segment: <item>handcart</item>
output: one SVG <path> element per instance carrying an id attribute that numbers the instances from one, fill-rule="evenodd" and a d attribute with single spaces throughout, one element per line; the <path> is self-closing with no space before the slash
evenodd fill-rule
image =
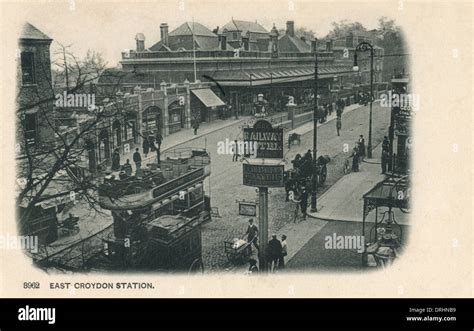
<path id="1" fill-rule="evenodd" d="M 231 241 L 224 241 L 224 250 L 227 258 L 229 262 L 236 263 L 241 262 L 241 263 L 245 262 L 249 257 L 251 253 L 250 245 L 253 243 L 247 241 L 243 239 L 236 238 Z"/>

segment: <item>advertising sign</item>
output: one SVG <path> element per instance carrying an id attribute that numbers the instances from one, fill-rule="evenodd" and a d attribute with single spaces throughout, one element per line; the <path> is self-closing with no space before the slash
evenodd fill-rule
<path id="1" fill-rule="evenodd" d="M 243 185 L 255 187 L 284 187 L 284 165 L 256 164 L 249 164 L 243 163 Z"/>

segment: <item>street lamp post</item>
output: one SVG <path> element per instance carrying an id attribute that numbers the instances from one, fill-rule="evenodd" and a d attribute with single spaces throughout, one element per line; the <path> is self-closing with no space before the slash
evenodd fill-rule
<path id="1" fill-rule="evenodd" d="M 314 97 L 313 122 L 313 165 L 312 184 L 311 207 L 311 212 L 317 212 L 317 175 L 316 171 L 317 167 L 316 163 L 317 151 L 317 133 L 318 111 L 318 64 L 317 43 L 317 39 L 315 39 L 315 45 L 314 50 L 315 54 L 314 75 L 315 82 L 314 83 Z"/>
<path id="2" fill-rule="evenodd" d="M 373 92 L 373 68 L 374 50 L 373 45 L 368 42 L 363 41 L 358 44 L 355 50 L 354 55 L 354 68 L 353 66 L 354 71 L 358 71 L 359 69 L 357 62 L 357 52 L 364 52 L 368 50 L 370 51 L 370 88 L 369 121 L 369 133 L 367 149 L 367 155 L 369 159 L 372 158 L 372 114 Z"/>

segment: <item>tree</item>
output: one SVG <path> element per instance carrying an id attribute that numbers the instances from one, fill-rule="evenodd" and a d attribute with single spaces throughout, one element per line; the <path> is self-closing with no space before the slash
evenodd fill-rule
<path id="1" fill-rule="evenodd" d="M 376 41 L 376 44 L 384 49 L 384 53 L 383 64 L 384 68 L 383 77 L 383 81 L 390 81 L 394 72 L 399 73 L 407 69 L 407 49 L 403 33 L 400 27 L 396 25 L 395 21 L 386 17 L 381 17 L 378 21 L 378 29 L 377 29 L 379 37 Z"/>
<path id="2" fill-rule="evenodd" d="M 359 32 L 363 32 L 367 31 L 366 29 L 361 23 L 357 22 L 351 22 L 345 19 L 338 22 L 332 22 L 331 24 L 332 28 L 330 32 L 328 34 L 326 38 L 330 38 L 335 39 L 345 37 L 351 33 Z"/>
<path id="3" fill-rule="evenodd" d="M 80 60 L 71 53 L 66 46 L 59 44 L 59 48 L 54 54 L 56 58 L 52 62 L 55 75 L 52 79 L 49 58 L 37 61 L 37 65 L 45 67 L 41 74 L 43 89 L 33 89 L 29 86 L 19 85 L 17 99 L 17 169 L 18 187 L 16 199 L 21 211 L 17 217 L 20 233 L 25 229 L 30 219 L 35 216 L 38 204 L 45 200 L 64 197 L 73 203 L 80 196 L 83 202 L 89 204 L 91 211 L 102 212 L 98 206 L 95 179 L 91 176 L 87 175 L 81 160 L 90 147 L 88 142 L 96 139 L 97 127 L 107 128 L 109 120 L 122 115 L 122 107 L 115 93 L 108 96 L 109 107 L 100 106 L 100 102 L 89 107 L 75 107 L 71 109 L 61 109 L 54 106 L 57 96 L 65 91 L 70 94 L 88 91 L 89 85 L 99 78 L 105 69 L 106 64 L 99 53 L 88 52 L 85 58 Z M 32 144 L 26 117 L 34 111 L 40 130 L 48 133 L 48 139 L 39 140 L 38 144 Z"/>

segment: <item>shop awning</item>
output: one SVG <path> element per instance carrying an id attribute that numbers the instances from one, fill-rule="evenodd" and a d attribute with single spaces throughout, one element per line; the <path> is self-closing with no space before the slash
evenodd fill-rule
<path id="1" fill-rule="evenodd" d="M 192 92 L 205 106 L 210 108 L 213 107 L 223 106 L 226 104 L 210 89 L 193 89 Z"/>

